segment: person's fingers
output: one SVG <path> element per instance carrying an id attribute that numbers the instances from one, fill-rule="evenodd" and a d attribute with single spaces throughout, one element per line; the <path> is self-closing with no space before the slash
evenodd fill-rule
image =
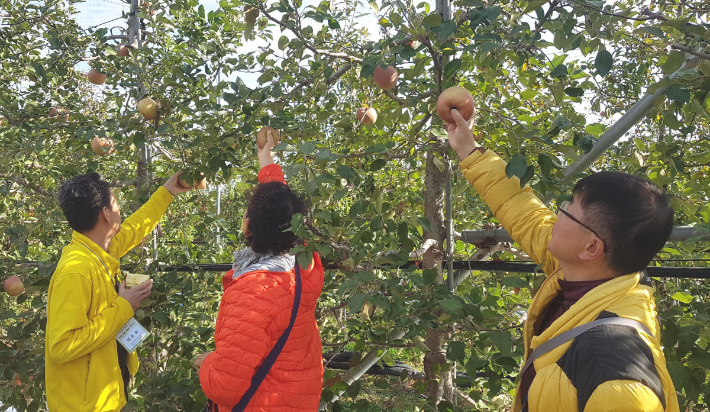
<path id="1" fill-rule="evenodd" d="M 463 129 L 469 128 L 468 122 L 466 121 L 457 109 L 452 109 L 451 112 L 453 118 L 455 122 L 457 127 L 459 127 Z"/>
<path id="2" fill-rule="evenodd" d="M 121 292 L 125 292 L 126 288 L 126 282 L 125 280 L 119 284 L 119 293 Z"/>

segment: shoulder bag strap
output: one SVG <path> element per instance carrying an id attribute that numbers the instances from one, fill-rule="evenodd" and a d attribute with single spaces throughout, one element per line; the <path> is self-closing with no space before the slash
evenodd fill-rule
<path id="1" fill-rule="evenodd" d="M 272 367 L 282 350 L 290 334 L 296 319 L 300 304 L 302 288 L 300 268 L 296 259 L 295 270 L 295 282 L 296 280 L 294 300 L 290 321 L 287 327 L 254 375 L 250 386 L 237 404 L 233 407 L 232 412 L 240 412 L 244 410 Z"/>
<path id="2" fill-rule="evenodd" d="M 533 350 L 519 375 L 522 376 L 525 371 L 536 359 L 561 345 L 573 339 L 579 335 L 597 326 L 605 324 L 609 324 L 630 326 L 653 337 L 654 336 L 648 327 L 640 322 L 631 319 L 619 317 L 613 317 L 609 318 L 597 319 L 596 320 L 574 328 L 568 331 L 556 336 L 542 344 Z"/>

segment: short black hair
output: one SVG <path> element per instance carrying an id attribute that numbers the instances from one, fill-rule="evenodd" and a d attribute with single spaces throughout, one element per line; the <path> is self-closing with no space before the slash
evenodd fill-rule
<path id="1" fill-rule="evenodd" d="M 58 202 L 71 228 L 76 231 L 82 233 L 92 230 L 96 226 L 100 214 L 104 207 L 110 208 L 113 194 L 108 183 L 97 173 L 90 173 L 76 176 L 62 183 L 58 195 Z"/>
<path id="2" fill-rule="evenodd" d="M 663 189 L 645 178 L 620 172 L 599 172 L 579 180 L 573 190 L 574 200 L 580 202 L 584 215 L 584 222 L 601 234 L 609 252 L 606 257 L 607 263 L 612 270 L 621 275 L 642 271 L 669 239 L 673 226 L 673 210 Z"/>
<path id="3" fill-rule="evenodd" d="M 248 224 L 251 234 L 246 240 L 247 245 L 254 251 L 258 253 L 267 253 L 276 255 L 285 253 L 302 241 L 291 231 L 283 231 L 290 228 L 292 218 L 296 213 L 305 214 L 306 210 L 304 202 L 292 191 L 288 185 L 281 182 L 267 182 L 258 184 L 251 192 L 246 214 L 249 220 Z"/>

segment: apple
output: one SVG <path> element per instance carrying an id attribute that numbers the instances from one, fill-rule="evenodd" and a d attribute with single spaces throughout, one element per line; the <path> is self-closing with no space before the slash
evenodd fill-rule
<path id="1" fill-rule="evenodd" d="M 451 109 L 457 109 L 464 119 L 468 120 L 475 115 L 475 108 L 472 96 L 468 90 L 459 86 L 454 86 L 443 91 L 438 98 L 436 107 L 438 115 L 448 124 L 453 124 L 455 122 L 451 114 Z"/>
<path id="2" fill-rule="evenodd" d="M 139 112 L 143 115 L 145 119 L 150 120 L 157 118 L 157 113 L 158 105 L 153 99 L 149 98 L 144 98 L 139 102 L 137 107 Z"/>
<path id="3" fill-rule="evenodd" d="M 195 183 L 196 181 L 191 185 L 187 181 L 183 179 L 182 174 L 181 174 L 178 180 L 179 184 L 185 188 L 190 188 L 203 189 L 207 188 L 207 182 L 206 178 L 203 178 L 199 183 Z M 200 173 L 201 176 L 204 176 L 204 173 Z"/>
<path id="4" fill-rule="evenodd" d="M 120 43 L 122 44 L 118 44 L 115 48 L 116 52 L 117 55 L 121 57 L 125 57 L 129 55 L 130 53 L 130 49 L 126 44 Z"/>
<path id="5" fill-rule="evenodd" d="M 363 124 L 375 124 L 377 117 L 377 111 L 373 108 L 362 107 L 356 110 L 356 119 Z"/>
<path id="6" fill-rule="evenodd" d="M 398 71 L 393 66 L 389 66 L 385 69 L 378 65 L 375 70 L 373 75 L 375 83 L 384 90 L 390 90 L 396 86 L 398 77 Z"/>
<path id="7" fill-rule="evenodd" d="M 257 145 L 260 149 L 264 147 L 267 141 L 267 132 L 271 132 L 273 138 L 275 143 L 278 144 L 281 142 L 280 131 L 270 126 L 262 127 L 257 133 L 256 141 L 257 139 Z"/>
<path id="8" fill-rule="evenodd" d="M 101 85 L 105 83 L 107 78 L 107 75 L 99 72 L 95 69 L 91 69 L 88 73 L 87 77 L 88 81 L 92 83 L 97 85 Z"/>
<path id="9" fill-rule="evenodd" d="M 98 154 L 103 156 L 108 154 L 113 151 L 114 147 L 113 141 L 110 139 L 104 139 L 97 137 L 99 136 L 94 136 L 91 142 L 91 146 L 92 150 Z"/>
<path id="10" fill-rule="evenodd" d="M 11 276 L 4 281 L 4 289 L 7 294 L 11 296 L 17 296 L 24 292 L 25 288 L 21 280 L 16 276 Z"/>
<path id="11" fill-rule="evenodd" d="M 52 106 L 48 111 L 48 116 L 56 120 L 62 120 L 66 123 L 69 119 L 69 114 L 64 108 L 60 107 L 56 107 Z"/>

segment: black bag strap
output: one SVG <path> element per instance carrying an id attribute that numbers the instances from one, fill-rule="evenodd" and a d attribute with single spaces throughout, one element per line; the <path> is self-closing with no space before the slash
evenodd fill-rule
<path id="1" fill-rule="evenodd" d="M 608 324 L 630 326 L 636 328 L 639 332 L 643 332 L 650 336 L 655 337 L 647 326 L 635 320 L 618 317 L 609 317 L 595 320 L 562 333 L 543 343 L 533 350 L 519 374 L 522 378 L 523 374 L 536 359 L 563 344 L 573 339 L 583 333 L 597 326 Z"/>
<path id="2" fill-rule="evenodd" d="M 287 327 L 252 378 L 251 385 L 239 401 L 232 410 L 232 412 L 242 412 L 246 407 L 268 373 L 280 354 L 288 339 L 296 319 L 300 304 L 302 288 L 300 268 L 296 259 L 295 270 L 295 290 L 294 301 L 290 320 Z"/>

